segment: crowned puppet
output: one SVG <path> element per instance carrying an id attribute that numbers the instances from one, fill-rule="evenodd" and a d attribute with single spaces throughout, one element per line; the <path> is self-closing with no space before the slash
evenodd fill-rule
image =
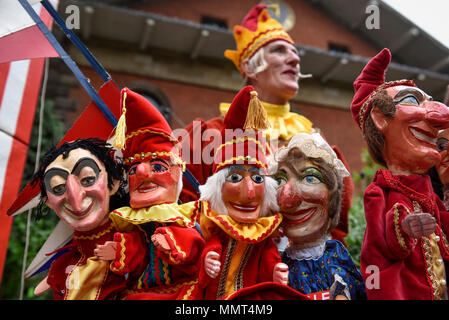
<path id="1" fill-rule="evenodd" d="M 96 253 L 100 259 L 117 261 L 110 267 L 116 271 L 127 272 L 133 271 L 122 261 L 117 259 L 123 247 L 127 245 L 126 231 L 138 230 L 145 235 L 146 242 L 147 264 L 146 269 L 137 280 L 134 287 L 126 292 L 129 299 L 187 299 L 189 290 L 195 282 L 194 277 L 196 273 L 196 257 L 201 250 L 204 243 L 200 233 L 195 228 L 195 203 L 187 204 L 182 208 L 177 207 L 178 196 L 182 188 L 182 175 L 184 164 L 181 159 L 181 151 L 178 141 L 174 138 L 170 127 L 160 112 L 144 97 L 126 88 L 121 93 L 122 115 L 116 128 L 115 145 L 122 150 L 124 164 L 128 170 L 130 206 L 118 208 L 111 213 L 111 219 L 124 232 L 122 237 L 97 248 Z M 172 205 L 176 206 L 177 210 L 172 209 Z"/>
<path id="2" fill-rule="evenodd" d="M 91 138 L 67 142 L 56 148 L 51 149 L 44 155 L 39 169 L 33 177 L 32 183 L 39 183 L 41 191 L 41 210 L 43 203 L 53 210 L 63 222 L 74 229 L 74 233 L 72 243 L 58 250 L 63 253 L 52 262 L 48 275 L 36 288 L 35 294 L 40 294 L 51 288 L 56 300 L 92 300 L 115 299 L 138 278 L 145 266 L 145 241 L 141 232 L 131 232 L 126 234 L 127 244 L 122 246 L 120 253 L 115 256 L 112 263 L 123 263 L 129 266 L 130 272 L 123 273 L 110 269 L 110 262 L 99 259 L 94 253 L 95 247 L 123 236 L 109 218 L 109 211 L 124 204 L 124 174 L 122 164 L 114 159 L 114 149 L 103 140 Z"/>
<path id="3" fill-rule="evenodd" d="M 370 60 L 354 83 L 355 93 L 351 107 L 352 115 L 362 131 L 370 153 L 374 160 L 387 168 L 378 170 L 364 194 L 364 205 L 367 224 L 361 254 L 361 269 L 365 282 L 368 299 L 447 299 L 447 289 L 445 263 L 449 262 L 449 245 L 446 235 L 449 230 L 449 215 L 441 201 L 434 193 L 430 177 L 424 173 L 440 162 L 441 157 L 438 151 L 437 142 L 438 131 L 449 126 L 449 108 L 443 104 L 435 101 L 411 80 L 385 81 L 385 72 L 391 60 L 391 54 L 388 49 L 384 49 Z"/>
<path id="4" fill-rule="evenodd" d="M 349 174 L 342 162 L 324 139 L 317 133 L 310 134 L 298 133 L 292 138 L 287 146 L 278 150 L 270 159 L 270 172 L 279 184 L 277 196 L 280 212 L 283 216 L 282 229 L 289 241 L 289 245 L 282 254 L 282 261 L 289 266 L 289 286 L 307 295 L 313 300 L 342 299 L 361 299 L 366 298 L 362 276 L 356 267 L 348 251 L 340 241 L 330 239 L 331 230 L 338 224 L 341 201 L 342 184 L 343 178 Z"/>

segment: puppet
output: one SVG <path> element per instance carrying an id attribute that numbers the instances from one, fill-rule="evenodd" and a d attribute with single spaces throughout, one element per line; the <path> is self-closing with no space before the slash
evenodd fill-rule
<path id="1" fill-rule="evenodd" d="M 187 298 L 187 292 L 195 282 L 196 266 L 196 257 L 201 251 L 204 242 L 200 234 L 195 228 L 195 203 L 183 205 L 187 209 L 170 210 L 170 204 L 177 205 L 178 196 L 182 188 L 182 174 L 184 164 L 180 156 L 180 147 L 168 124 L 159 111 L 144 97 L 126 88 L 121 92 L 122 116 L 116 128 L 115 144 L 123 151 L 124 163 L 128 170 L 130 207 L 122 207 L 111 212 L 111 218 L 125 233 L 137 229 L 145 235 L 148 263 L 145 270 L 138 279 L 134 287 L 126 292 L 129 299 L 170 299 Z M 121 251 L 121 240 L 107 243 L 96 250 L 97 257 L 107 260 L 115 259 Z M 125 264 L 118 262 L 110 266 L 115 270 L 129 269 Z M 146 292 L 144 295 L 133 294 Z M 167 206 L 168 210 L 160 209 Z M 171 226 L 168 230 L 165 226 Z"/>
<path id="2" fill-rule="evenodd" d="M 317 133 L 310 134 L 298 133 L 290 141 L 287 147 L 279 149 L 270 159 L 271 163 L 270 170 L 279 185 L 277 198 L 281 213 L 283 216 L 282 229 L 289 240 L 289 244 L 282 255 L 282 261 L 289 266 L 289 286 L 307 295 L 315 300 L 336 299 L 365 299 L 365 293 L 362 276 L 356 267 L 344 245 L 339 240 L 330 240 L 330 234 L 332 230 L 338 224 L 343 178 L 349 174 L 344 165 L 324 139 Z"/>
<path id="3" fill-rule="evenodd" d="M 385 72 L 391 60 L 391 54 L 388 49 L 384 49 L 370 60 L 354 83 L 355 93 L 351 107 L 352 115 L 362 131 L 370 153 L 374 160 L 388 168 L 378 170 L 364 194 L 364 205 L 367 224 L 361 254 L 361 270 L 365 281 L 368 299 L 447 299 L 446 272 L 444 262 L 449 261 L 449 245 L 445 235 L 448 231 L 449 216 L 439 198 L 435 195 L 429 176 L 425 174 L 430 168 L 438 164 L 441 158 L 437 145 L 437 131 L 449 127 L 449 109 L 444 104 L 434 101 L 411 80 L 402 80 L 385 82 Z"/>
<path id="4" fill-rule="evenodd" d="M 264 282 L 274 282 L 286 285 L 288 269 L 282 262 L 271 237 L 282 221 L 282 216 L 277 212 L 278 208 L 276 201 L 276 182 L 266 175 L 265 143 L 261 130 L 267 127 L 266 119 L 255 92 L 250 85 L 241 90 L 234 99 L 229 111 L 225 118 L 222 133 L 223 143 L 216 151 L 213 168 L 214 173 L 200 189 L 201 195 L 201 210 L 200 223 L 206 242 L 200 261 L 199 284 L 204 299 L 227 299 L 241 290 L 250 288 Z"/>
<path id="5" fill-rule="evenodd" d="M 145 265 L 145 242 L 140 232 L 133 232 L 126 234 L 126 240 L 132 242 L 131 246 L 123 245 L 120 254 L 116 256 L 113 263 L 120 261 L 127 264 L 135 272 L 129 272 L 127 276 L 122 272 L 111 272 L 109 263 L 98 259 L 94 254 L 95 247 L 123 236 L 109 219 L 109 211 L 119 204 L 123 205 L 124 193 L 123 166 L 112 157 L 114 149 L 103 140 L 93 139 L 80 139 L 73 142 L 67 142 L 56 148 L 49 150 L 42 159 L 40 168 L 33 177 L 32 183 L 40 183 L 41 195 L 41 209 L 44 204 L 56 212 L 59 218 L 74 229 L 73 241 L 70 245 L 62 248 L 69 250 L 52 262 L 48 275 L 38 286 L 34 292 L 38 295 L 51 288 L 56 300 L 92 300 L 115 299 L 142 272 Z"/>
<path id="6" fill-rule="evenodd" d="M 303 115 L 291 111 L 290 100 L 295 97 L 299 89 L 298 79 L 305 77 L 300 71 L 300 58 L 294 41 L 278 21 L 271 17 L 266 4 L 258 4 L 251 9 L 244 18 L 241 24 L 233 27 L 236 46 L 235 50 L 226 50 L 224 56 L 232 61 L 241 75 L 245 85 L 253 86 L 267 115 L 267 120 L 270 125 L 264 132 L 266 138 L 270 143 L 271 148 L 287 144 L 294 134 L 299 132 L 308 133 L 316 131 L 311 121 Z M 344 237 L 348 234 L 347 214 L 351 204 L 353 185 L 350 175 L 344 179 L 344 189 L 340 222 L 333 232 L 333 237 L 344 242 Z M 191 164 L 186 165 L 202 185 L 210 175 L 212 167 L 205 164 Z M 223 118 L 214 118 L 207 121 L 200 119 L 194 119 L 201 121 L 201 132 L 213 128 L 220 130 L 223 123 Z M 229 109 L 230 103 L 221 103 L 220 112 L 223 117 Z M 186 185 L 183 192 L 193 200 L 191 186 Z M 191 141 L 195 138 L 194 126 L 190 125 L 186 129 L 191 132 Z M 336 146 L 332 146 L 340 159 L 344 158 Z M 210 141 L 203 141 L 201 151 L 209 145 Z"/>

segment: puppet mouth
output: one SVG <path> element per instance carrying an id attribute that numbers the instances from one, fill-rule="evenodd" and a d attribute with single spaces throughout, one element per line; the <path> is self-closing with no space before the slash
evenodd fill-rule
<path id="1" fill-rule="evenodd" d="M 251 212 L 255 211 L 258 207 L 259 206 L 258 204 L 254 205 L 246 204 L 238 204 L 233 202 L 229 202 L 230 205 L 235 209 L 240 211 Z"/>
<path id="2" fill-rule="evenodd" d="M 75 211 L 65 205 L 64 204 L 64 209 L 71 213 L 73 215 L 80 218 L 86 216 L 92 207 L 94 203 L 94 201 L 92 200 L 88 207 L 85 209 L 81 211 Z"/>
<path id="3" fill-rule="evenodd" d="M 314 215 L 317 210 L 317 207 L 311 207 L 313 208 L 309 208 L 297 211 L 293 213 L 282 213 L 285 219 L 284 218 L 285 223 L 290 224 L 298 224 L 303 223 L 308 220 Z"/>
<path id="4" fill-rule="evenodd" d="M 157 189 L 159 185 L 153 184 L 146 185 L 142 184 L 135 190 L 140 193 L 146 193 L 151 192 Z"/>
<path id="5" fill-rule="evenodd" d="M 418 140 L 430 145 L 436 148 L 437 146 L 437 139 L 435 136 L 428 132 L 418 128 L 414 128 L 410 127 L 409 129 L 414 137 Z"/>

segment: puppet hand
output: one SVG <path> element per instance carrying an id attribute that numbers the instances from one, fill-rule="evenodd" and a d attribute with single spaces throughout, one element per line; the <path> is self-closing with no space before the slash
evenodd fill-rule
<path id="1" fill-rule="evenodd" d="M 43 294 L 51 288 L 47 281 L 48 277 L 47 275 L 38 285 L 37 285 L 34 291 L 34 295 L 38 296 Z"/>
<path id="2" fill-rule="evenodd" d="M 286 264 L 282 263 L 277 263 L 274 268 L 273 273 L 273 282 L 281 283 L 282 284 L 287 285 L 288 281 L 288 276 L 289 272 L 288 267 Z"/>
<path id="3" fill-rule="evenodd" d="M 170 251 L 170 247 L 164 235 L 162 234 L 153 234 L 151 237 L 151 239 L 156 248 L 162 251 Z"/>
<path id="4" fill-rule="evenodd" d="M 97 245 L 96 249 L 94 249 L 94 253 L 97 257 L 98 259 L 103 260 L 109 261 L 117 259 L 116 258 L 116 252 L 117 246 L 116 242 L 112 241 L 108 241 L 103 245 Z"/>
<path id="5" fill-rule="evenodd" d="M 408 235 L 414 238 L 418 238 L 429 235 L 434 232 L 436 225 L 436 220 L 431 214 L 427 213 L 414 213 L 407 216 L 402 220 L 401 225 L 402 230 Z"/>
<path id="6" fill-rule="evenodd" d="M 220 271 L 221 267 L 220 269 L 221 264 L 219 260 L 220 256 L 217 252 L 211 251 L 206 254 L 205 261 L 204 260 L 206 274 L 210 276 L 212 278 L 216 278 L 216 277 Z"/>

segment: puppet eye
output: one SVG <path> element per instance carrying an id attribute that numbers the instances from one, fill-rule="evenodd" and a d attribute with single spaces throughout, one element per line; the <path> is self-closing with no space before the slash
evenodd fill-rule
<path id="1" fill-rule="evenodd" d="M 320 179 L 319 179 L 313 175 L 308 175 L 303 178 L 303 181 L 308 184 L 316 184 L 321 183 Z"/>
<path id="2" fill-rule="evenodd" d="M 228 182 L 236 183 L 241 181 L 243 178 L 243 176 L 237 173 L 233 173 L 227 177 L 226 180 Z"/>
<path id="3" fill-rule="evenodd" d="M 64 194 L 64 193 L 66 189 L 66 184 L 60 184 L 58 185 L 57 185 L 53 187 L 52 188 L 52 192 L 56 195 L 60 195 Z"/>
<path id="4" fill-rule="evenodd" d="M 165 172 L 169 169 L 161 163 L 155 163 L 151 165 L 151 168 L 153 172 Z"/>
<path id="5" fill-rule="evenodd" d="M 420 104 L 417 98 L 411 95 L 405 97 L 398 102 L 398 104 L 410 105 L 414 105 L 419 106 Z"/>
<path id="6" fill-rule="evenodd" d="M 80 180 L 81 185 L 85 187 L 87 187 L 93 185 L 96 181 L 96 176 L 87 176 L 89 177 L 85 177 Z"/>
<path id="7" fill-rule="evenodd" d="M 263 176 L 258 174 L 255 174 L 251 176 L 251 178 L 254 182 L 258 184 L 263 183 L 265 179 L 264 178 Z"/>
<path id="8" fill-rule="evenodd" d="M 441 151 L 446 150 L 448 145 L 449 140 L 445 138 L 438 138 L 437 142 L 438 150 Z"/>
<path id="9" fill-rule="evenodd" d="M 132 175 L 136 174 L 137 165 L 135 165 L 129 169 L 128 174 L 128 175 Z"/>
<path id="10" fill-rule="evenodd" d="M 278 184 L 278 186 L 283 186 L 288 180 L 287 176 L 285 174 L 279 173 L 281 174 L 277 174 L 274 178 Z"/>

